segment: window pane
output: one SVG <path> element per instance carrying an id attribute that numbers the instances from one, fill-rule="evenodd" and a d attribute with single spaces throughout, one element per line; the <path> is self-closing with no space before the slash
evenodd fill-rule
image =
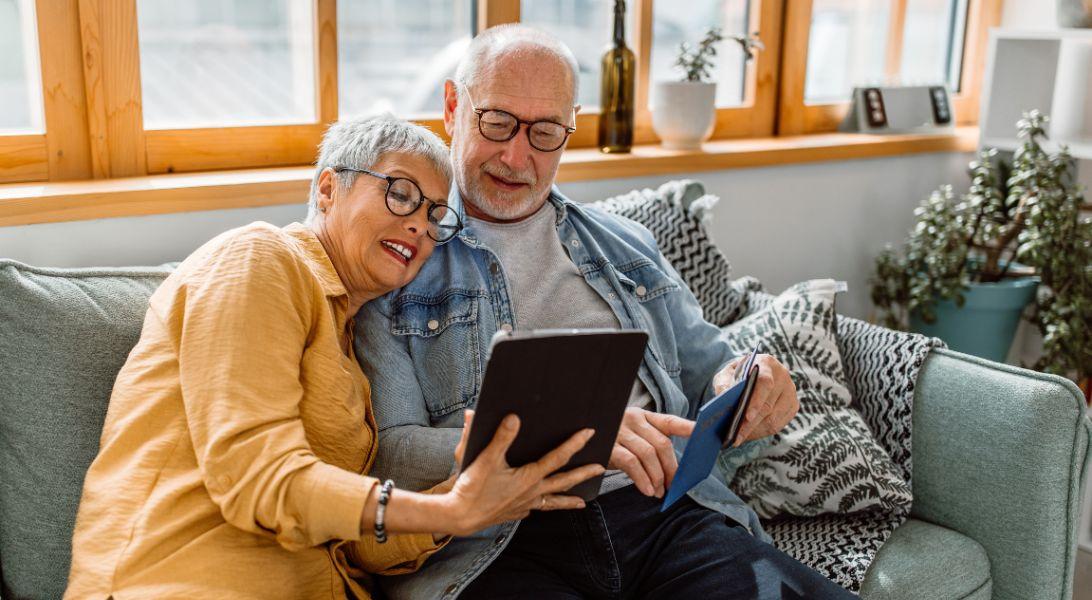
<path id="1" fill-rule="evenodd" d="M 556 36 L 572 50 L 578 62 L 580 74 L 578 101 L 583 107 L 581 112 L 597 112 L 599 108 L 601 60 L 613 36 L 613 0 L 557 0 L 553 1 L 535 0 L 522 0 L 520 21 L 546 31 Z M 629 0 L 626 7 L 626 45 L 633 51 L 635 35 L 634 0 Z"/>
<path id="2" fill-rule="evenodd" d="M 814 0 L 807 60 L 805 102 L 812 103 L 848 100 L 853 86 L 883 81 L 890 0 Z"/>
<path id="3" fill-rule="evenodd" d="M 39 133 L 43 132 L 41 87 L 33 0 L 0 0 L 0 134 Z"/>
<path id="4" fill-rule="evenodd" d="M 311 0 L 138 0 L 138 13 L 144 121 L 148 129 L 296 123 L 315 122 L 314 11 Z"/>
<path id="5" fill-rule="evenodd" d="M 928 84 L 947 83 L 952 91 L 958 91 L 962 64 L 962 53 L 966 23 L 967 0 L 916 0 L 908 2 L 901 60 L 901 80 L 908 84 Z"/>
<path id="6" fill-rule="evenodd" d="M 442 113 L 442 92 L 445 79 L 452 77 L 458 62 L 470 41 L 473 28 L 472 0 L 357 0 L 338 3 L 339 117 L 346 117 L 381 111 L 390 111 L 402 116 L 417 116 Z"/>
<path id="7" fill-rule="evenodd" d="M 701 0 L 690 4 L 686 10 L 679 10 L 677 5 L 662 1 L 654 3 L 653 40 L 651 59 L 651 82 L 683 79 L 683 72 L 674 66 L 678 55 L 679 44 L 686 42 L 693 47 L 700 41 L 711 24 L 722 28 L 725 35 L 747 35 L 749 0 Z M 745 56 L 740 45 L 733 41 L 725 41 L 717 46 L 717 54 L 711 74 L 717 85 L 716 102 L 718 107 L 737 106 L 743 103 L 744 83 L 746 68 Z"/>

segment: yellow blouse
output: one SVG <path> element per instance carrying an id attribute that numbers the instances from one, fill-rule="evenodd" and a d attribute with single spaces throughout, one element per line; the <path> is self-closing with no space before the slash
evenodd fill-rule
<path id="1" fill-rule="evenodd" d="M 371 533 L 360 534 L 360 519 L 367 497 L 379 480 L 364 475 L 373 465 L 377 444 L 368 380 L 340 343 L 348 296 L 321 243 L 308 228 L 295 223 L 283 229 L 256 222 L 216 237 L 187 258 L 152 296 L 139 341 L 117 377 L 97 455 L 87 474 L 73 538 L 73 559 L 66 598 L 369 598 L 367 573 L 397 574 L 415 571 L 438 547 L 430 534 L 394 535 L 379 545 Z"/>

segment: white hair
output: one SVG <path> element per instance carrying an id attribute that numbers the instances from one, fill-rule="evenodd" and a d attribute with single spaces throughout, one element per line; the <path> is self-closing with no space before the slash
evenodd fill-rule
<path id="1" fill-rule="evenodd" d="M 310 190 L 307 223 L 314 219 L 318 211 L 317 202 L 319 177 L 326 168 L 342 168 L 369 169 L 387 153 L 401 153 L 420 156 L 424 158 L 450 182 L 452 178 L 449 150 L 443 141 L 434 133 L 422 126 L 400 119 L 389 113 L 335 122 L 327 130 L 319 147 L 319 155 Z M 336 173 L 335 181 L 341 190 L 349 190 L 359 174 L 350 170 Z"/>
<path id="2" fill-rule="evenodd" d="M 576 103 L 579 80 L 579 65 L 572 52 L 564 43 L 545 31 L 517 23 L 511 23 L 494 26 L 484 31 L 473 39 L 459 63 L 455 75 L 455 83 L 461 97 L 465 92 L 464 86 L 475 86 L 481 78 L 483 67 L 495 62 L 496 56 L 502 53 L 510 55 L 515 54 L 545 53 L 554 57 L 568 68 L 571 81 L 572 104 Z"/>

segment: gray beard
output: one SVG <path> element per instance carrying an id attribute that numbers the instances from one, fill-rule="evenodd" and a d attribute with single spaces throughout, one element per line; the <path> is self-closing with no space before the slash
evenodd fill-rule
<path id="1" fill-rule="evenodd" d="M 459 192 L 464 205 L 469 205 L 493 219 L 501 221 L 510 221 L 522 219 L 535 213 L 542 206 L 536 197 L 536 191 L 532 189 L 521 195 L 516 201 L 504 200 L 495 200 L 485 193 L 480 178 L 470 182 L 465 175 L 465 168 L 456 162 L 455 167 L 455 177 Z"/>

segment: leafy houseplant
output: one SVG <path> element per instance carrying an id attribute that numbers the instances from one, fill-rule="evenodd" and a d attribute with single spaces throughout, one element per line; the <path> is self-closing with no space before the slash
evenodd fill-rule
<path id="1" fill-rule="evenodd" d="M 687 150 L 700 149 L 701 143 L 711 135 L 715 120 L 715 106 L 716 84 L 710 80 L 718 43 L 724 40 L 733 40 L 740 44 L 748 60 L 764 47 L 757 33 L 750 36 L 725 36 L 720 28 L 710 28 L 695 48 L 684 42 L 680 46 L 675 65 L 685 74 L 681 81 L 658 82 L 654 85 L 651 98 L 653 127 L 665 148 Z"/>
<path id="2" fill-rule="evenodd" d="M 713 66 L 712 57 L 716 56 L 716 44 L 726 39 L 730 39 L 739 43 L 748 61 L 753 59 L 758 50 L 765 49 L 756 31 L 752 36 L 724 36 L 720 28 L 710 28 L 703 39 L 699 42 L 697 48 L 692 48 L 685 42 L 680 44 L 675 66 L 684 72 L 684 81 L 696 82 L 701 81 L 709 81 L 710 77 L 709 69 Z"/>
<path id="3" fill-rule="evenodd" d="M 1012 275 L 1031 268 L 1040 283 L 1031 319 L 1043 335 L 1043 354 L 1035 368 L 1081 380 L 1092 376 L 1092 220 L 1081 217 L 1082 193 L 1075 181 L 1075 164 L 1065 147 L 1052 154 L 1043 148 L 1048 117 L 1032 110 L 1017 123 L 1020 144 L 1009 164 L 997 159 L 996 149 L 984 150 L 970 165 L 971 186 L 967 193 L 958 197 L 948 185 L 937 190 L 914 211 L 917 221 L 901 254 L 888 247 L 876 258 L 876 273 L 871 282 L 871 295 L 887 326 L 904 329 L 911 320 L 928 325 L 953 313 L 945 309 L 965 307 L 970 296 L 992 286 L 1013 285 Z"/>

